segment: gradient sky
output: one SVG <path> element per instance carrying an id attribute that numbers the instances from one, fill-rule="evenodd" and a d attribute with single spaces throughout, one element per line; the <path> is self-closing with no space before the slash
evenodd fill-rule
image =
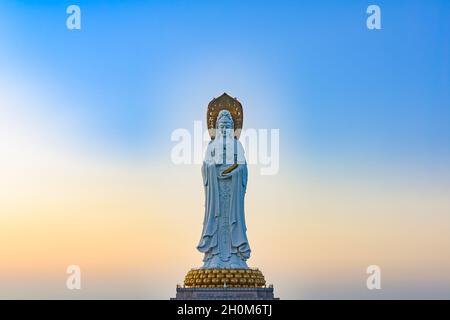
<path id="1" fill-rule="evenodd" d="M 248 264 L 260 268 L 281 298 L 450 298 L 450 3 L 446 1 L 249 1 L 17 1 L 2 1 L 0 8 L 0 298 L 167 298 L 174 295 L 176 286 L 190 268 L 200 266 L 202 256 L 195 251 L 203 218 L 203 195 L 199 165 L 175 166 L 171 161 L 171 132 L 178 128 L 193 129 L 193 120 L 204 120 L 207 103 L 224 92 L 239 98 L 245 110 L 244 128 L 280 128 L 280 173 L 274 176 L 260 176 L 258 166 L 251 166 L 246 204 L 248 233 L 253 255 Z M 83 290 L 76 292 L 65 289 L 65 268 L 70 264 L 81 265 Z M 368 291 L 365 286 L 367 265 L 378 264 L 382 271 L 382 291 Z M 366 7 L 378 3 L 382 13 L 382 30 L 373 31 L 366 29 Z M 78 3 L 82 14 L 81 30 L 66 29 L 66 7 Z"/>

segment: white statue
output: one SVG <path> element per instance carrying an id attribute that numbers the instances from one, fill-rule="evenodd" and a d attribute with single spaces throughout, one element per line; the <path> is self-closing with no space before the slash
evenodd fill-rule
<path id="1" fill-rule="evenodd" d="M 229 110 L 223 110 L 218 113 L 216 124 L 216 132 L 215 139 L 210 142 L 208 146 L 202 168 L 202 173 L 205 190 L 205 213 L 202 234 L 197 249 L 204 254 L 204 263 L 203 268 L 248 268 L 246 261 L 250 256 L 250 249 L 246 234 L 246 227 L 244 209 L 244 199 L 247 183 L 247 168 L 242 145 L 234 135 L 234 122 Z"/>

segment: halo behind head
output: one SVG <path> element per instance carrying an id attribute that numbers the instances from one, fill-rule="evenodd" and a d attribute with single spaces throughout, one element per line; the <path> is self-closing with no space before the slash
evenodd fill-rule
<path id="1" fill-rule="evenodd" d="M 241 103 L 237 99 L 232 97 L 225 93 L 219 97 L 214 99 L 208 104 L 207 115 L 207 119 L 208 131 L 211 138 L 214 139 L 215 137 L 216 122 L 220 111 L 225 110 L 229 111 L 234 123 L 234 133 L 236 138 L 239 138 L 241 131 L 243 123 L 243 111 Z"/>

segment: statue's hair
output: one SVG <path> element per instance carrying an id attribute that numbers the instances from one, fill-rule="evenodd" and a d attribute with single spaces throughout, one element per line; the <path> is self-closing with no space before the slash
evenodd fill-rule
<path id="1" fill-rule="evenodd" d="M 216 124 L 217 125 L 222 117 L 227 117 L 233 124 L 234 126 L 234 121 L 232 117 L 230 112 L 227 110 L 221 110 L 218 115 L 217 117 Z"/>

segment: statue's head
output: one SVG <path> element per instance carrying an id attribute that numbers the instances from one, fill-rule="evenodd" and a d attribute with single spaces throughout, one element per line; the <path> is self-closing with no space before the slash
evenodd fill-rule
<path id="1" fill-rule="evenodd" d="M 217 117 L 216 126 L 217 131 L 222 135 L 229 135 L 234 134 L 234 122 L 230 112 L 227 110 L 221 110 L 218 115 Z"/>

